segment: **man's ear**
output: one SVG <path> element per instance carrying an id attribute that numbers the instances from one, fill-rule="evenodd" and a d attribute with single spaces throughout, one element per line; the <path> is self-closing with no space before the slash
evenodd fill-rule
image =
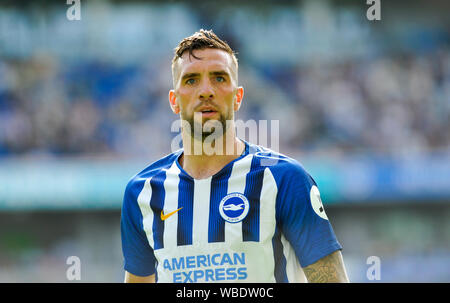
<path id="1" fill-rule="evenodd" d="M 179 114 L 180 111 L 178 103 L 176 99 L 176 96 L 174 90 L 170 90 L 169 93 L 169 100 L 170 106 L 174 114 Z"/>
<path id="2" fill-rule="evenodd" d="M 238 111 L 242 103 L 243 98 L 244 94 L 244 90 L 243 87 L 238 87 L 237 90 L 234 103 L 234 111 Z"/>

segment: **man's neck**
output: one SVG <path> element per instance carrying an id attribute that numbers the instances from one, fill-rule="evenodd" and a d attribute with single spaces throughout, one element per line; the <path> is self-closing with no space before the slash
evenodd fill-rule
<path id="1" fill-rule="evenodd" d="M 210 155 L 206 154 L 203 150 L 201 154 L 183 152 L 183 153 L 179 159 L 179 163 L 188 174 L 195 179 L 206 179 L 218 172 L 229 163 L 235 159 L 241 156 L 245 149 L 245 143 L 241 140 L 234 136 L 227 142 L 223 142 L 223 153 L 214 153 Z"/>

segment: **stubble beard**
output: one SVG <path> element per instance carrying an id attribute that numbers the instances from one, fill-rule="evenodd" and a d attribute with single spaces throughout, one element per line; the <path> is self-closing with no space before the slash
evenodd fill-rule
<path id="1" fill-rule="evenodd" d="M 213 135 L 215 140 L 216 140 L 222 137 L 226 134 L 228 129 L 231 125 L 231 123 L 227 122 L 233 119 L 232 112 L 225 115 L 219 111 L 219 119 L 202 119 L 202 112 L 197 112 L 193 114 L 188 116 L 181 112 L 181 118 L 189 124 L 190 130 L 190 136 L 195 140 L 201 140 L 202 143 L 205 142 L 205 139 Z"/>

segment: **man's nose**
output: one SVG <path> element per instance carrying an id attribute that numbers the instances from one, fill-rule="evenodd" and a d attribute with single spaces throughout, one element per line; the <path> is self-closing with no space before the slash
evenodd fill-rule
<path id="1" fill-rule="evenodd" d="M 214 97 L 214 91 L 209 80 L 210 79 L 202 81 L 199 92 L 199 99 L 203 100 L 207 100 L 215 98 Z"/>

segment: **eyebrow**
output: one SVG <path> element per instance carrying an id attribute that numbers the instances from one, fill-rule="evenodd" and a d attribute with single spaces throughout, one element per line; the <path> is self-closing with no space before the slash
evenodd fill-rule
<path id="1" fill-rule="evenodd" d="M 229 76 L 228 72 L 221 70 L 220 71 L 216 71 L 209 73 L 212 75 L 217 76 L 221 76 L 226 75 L 224 76 Z"/>
<path id="2" fill-rule="evenodd" d="M 183 75 L 181 79 L 182 80 L 193 77 L 197 77 L 201 74 L 197 73 L 188 73 L 184 75 Z"/>
<path id="3" fill-rule="evenodd" d="M 209 73 L 210 75 L 217 76 L 224 76 L 224 75 L 229 77 L 229 73 L 223 70 L 218 70 L 220 71 L 213 71 Z M 182 81 L 188 78 L 196 77 L 200 76 L 200 73 L 188 73 L 184 75 L 183 75 L 181 79 Z"/>

